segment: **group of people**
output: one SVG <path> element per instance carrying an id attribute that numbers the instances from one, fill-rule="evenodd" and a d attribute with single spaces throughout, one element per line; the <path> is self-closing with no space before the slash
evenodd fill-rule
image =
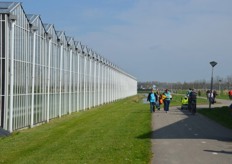
<path id="1" fill-rule="evenodd" d="M 162 93 L 161 94 L 159 90 L 158 89 L 155 93 L 155 90 L 152 88 L 148 95 L 147 100 L 148 101 L 150 102 L 150 111 L 151 113 L 155 112 L 156 108 L 159 110 L 160 110 L 162 104 L 164 104 L 164 111 L 167 113 L 169 110 L 170 100 L 171 102 L 172 96 L 169 90 L 167 89 Z"/>
<path id="2" fill-rule="evenodd" d="M 156 108 L 159 110 L 160 110 L 162 104 L 164 104 L 164 110 L 167 114 L 169 110 L 169 106 L 172 99 L 172 96 L 169 90 L 167 89 L 162 93 L 161 94 L 159 90 L 154 91 L 156 90 L 152 88 L 148 95 L 147 100 L 148 101 L 150 102 L 150 111 L 151 113 L 155 112 Z M 187 108 L 194 114 L 196 113 L 196 106 L 197 94 L 195 90 L 190 88 L 189 89 L 186 94 L 185 99 L 182 99 L 182 105 L 185 104 L 187 104 Z M 206 93 L 206 95 L 208 99 L 212 104 L 216 103 L 216 101 L 215 99 L 217 95 L 217 93 L 214 89 L 214 91 L 207 90 Z M 232 90 L 229 90 L 228 95 L 230 100 L 232 100 Z M 231 107 L 232 109 L 232 105 L 231 103 Z"/>

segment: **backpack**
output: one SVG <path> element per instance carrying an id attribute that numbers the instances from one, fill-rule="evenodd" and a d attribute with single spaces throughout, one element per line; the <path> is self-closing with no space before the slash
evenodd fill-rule
<path id="1" fill-rule="evenodd" d="M 211 103 L 212 104 L 216 103 L 215 102 L 213 97 L 210 97 L 209 100 Z"/>
<path id="2" fill-rule="evenodd" d="M 166 95 L 162 94 L 161 98 L 162 97 L 161 99 L 164 100 L 167 98 Z"/>
<path id="3" fill-rule="evenodd" d="M 159 104 L 163 104 L 163 99 L 159 99 Z"/>
<path id="4" fill-rule="evenodd" d="M 190 99 L 195 100 L 197 99 L 197 93 L 193 91 L 190 93 Z"/>

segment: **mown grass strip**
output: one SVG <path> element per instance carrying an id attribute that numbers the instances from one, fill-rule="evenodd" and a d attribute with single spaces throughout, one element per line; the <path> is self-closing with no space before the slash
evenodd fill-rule
<path id="1" fill-rule="evenodd" d="M 151 116 L 147 104 L 141 103 L 141 96 L 135 96 L 102 106 L 83 112 L 74 113 L 58 119 L 51 120 L 50 123 L 33 128 L 15 132 L 9 137 L 0 138 L 0 145 L 1 149 L 0 154 L 0 163 L 50 163 L 121 163 L 149 163 L 151 156 L 151 144 L 150 140 L 151 126 Z"/>

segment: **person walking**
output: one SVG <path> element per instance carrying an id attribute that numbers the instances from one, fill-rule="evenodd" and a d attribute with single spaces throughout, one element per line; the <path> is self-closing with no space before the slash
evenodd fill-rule
<path id="1" fill-rule="evenodd" d="M 192 91 L 189 95 L 189 105 L 190 109 L 189 109 L 192 114 L 194 115 L 196 112 L 196 108 L 197 98 L 197 94 L 195 90 L 193 88 Z"/>
<path id="2" fill-rule="evenodd" d="M 232 100 L 232 90 L 229 90 L 228 95 L 230 100 Z M 232 111 L 232 102 L 231 105 L 229 107 Z"/>
<path id="3" fill-rule="evenodd" d="M 213 92 L 213 100 L 215 104 L 216 102 L 216 96 L 218 95 L 215 89 Z"/>
<path id="4" fill-rule="evenodd" d="M 229 90 L 228 95 L 230 100 L 232 100 L 232 90 Z"/>
<path id="5" fill-rule="evenodd" d="M 165 111 L 165 103 L 164 102 L 166 98 L 164 91 L 161 95 L 160 93 L 161 101 L 160 103 L 162 103 Z"/>
<path id="6" fill-rule="evenodd" d="M 172 96 L 168 89 L 166 89 L 164 93 L 164 94 L 166 98 L 164 100 L 164 109 L 166 112 L 167 114 L 169 110 L 169 107 Z"/>
<path id="7" fill-rule="evenodd" d="M 208 95 L 208 99 L 211 104 L 214 104 L 214 99 L 213 92 L 211 91 L 209 91 Z"/>
<path id="8" fill-rule="evenodd" d="M 151 102 L 150 103 L 150 111 L 151 113 L 155 112 L 155 108 L 157 100 L 158 100 L 156 93 L 155 94 L 154 89 L 151 89 L 151 92 L 148 94 L 147 101 Z"/>
<path id="9" fill-rule="evenodd" d="M 190 111 L 191 107 L 191 102 L 189 97 L 192 91 L 192 87 L 191 89 L 190 87 L 187 93 L 188 101 L 188 108 Z"/>
<path id="10" fill-rule="evenodd" d="M 156 106 L 158 110 L 160 110 L 160 105 L 162 104 L 162 100 L 161 100 L 160 92 L 159 89 L 157 89 L 156 94 L 157 95 Z M 160 100 L 161 100 L 161 101 Z M 161 103 L 160 102 L 161 102 Z"/>

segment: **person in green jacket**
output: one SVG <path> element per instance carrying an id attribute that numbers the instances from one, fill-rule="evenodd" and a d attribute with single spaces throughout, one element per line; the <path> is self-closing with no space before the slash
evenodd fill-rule
<path id="1" fill-rule="evenodd" d="M 164 109 L 166 112 L 167 114 L 169 110 L 169 108 L 170 102 L 172 98 L 172 96 L 169 90 L 167 88 L 164 93 L 164 94 L 166 97 L 164 100 Z"/>

